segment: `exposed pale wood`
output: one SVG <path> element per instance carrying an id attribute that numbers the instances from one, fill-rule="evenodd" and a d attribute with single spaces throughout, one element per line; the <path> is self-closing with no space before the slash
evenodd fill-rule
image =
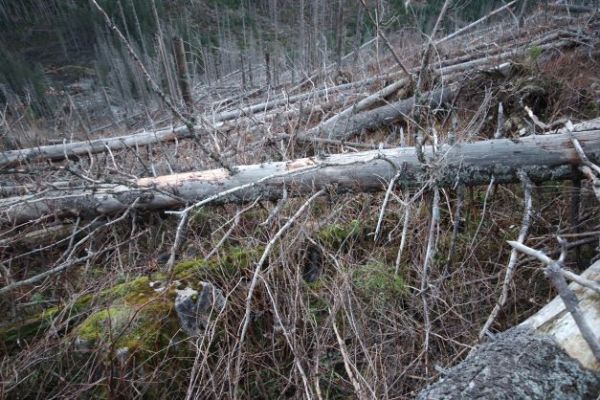
<path id="1" fill-rule="evenodd" d="M 600 364 L 595 358 L 588 345 L 582 336 L 573 318 L 567 311 L 562 300 L 558 296 L 535 314 L 522 323 L 521 326 L 533 329 L 540 333 L 552 336 L 560 346 L 572 357 L 577 359 L 584 367 L 600 371 Z M 579 306 L 587 322 L 595 332 L 600 333 L 600 295 L 592 290 L 574 282 L 569 285 L 570 289 L 574 291 L 579 301 Z M 587 280 L 600 281 L 600 261 L 591 265 L 581 276 Z M 596 339 L 600 339 L 599 334 Z"/>
<path id="2" fill-rule="evenodd" d="M 304 158 L 290 161 L 239 166 L 236 174 L 232 175 L 224 169 L 219 169 L 140 179 L 131 185 L 105 184 L 88 187 L 48 190 L 38 195 L 0 199 L 0 223 L 13 223 L 36 219 L 46 215 L 65 215 L 76 214 L 87 216 L 116 213 L 125 210 L 137 199 L 136 209 L 161 209 L 181 206 L 186 203 L 205 199 L 219 193 L 246 185 L 243 190 L 236 190 L 218 199 L 218 203 L 252 201 L 259 197 L 265 200 L 280 199 L 285 184 L 291 195 L 303 195 L 330 185 L 336 192 L 370 192 L 383 190 L 401 167 L 404 171 L 399 180 L 401 184 L 421 185 L 431 179 L 431 174 L 425 172 L 415 153 L 415 149 L 408 147 Z M 496 183 L 518 182 L 518 170 L 524 170 L 533 181 L 571 179 L 577 173 L 573 167 L 581 162 L 571 142 L 571 135 L 578 140 L 591 161 L 600 162 L 600 119 L 586 124 L 587 130 L 576 125 L 573 133 L 525 137 L 517 141 L 502 139 L 440 147 L 441 158 L 433 163 L 437 184 L 451 186 L 456 184 L 475 185 L 487 183 L 493 175 Z M 431 161 L 432 151 L 428 145 L 424 150 L 427 159 Z"/>

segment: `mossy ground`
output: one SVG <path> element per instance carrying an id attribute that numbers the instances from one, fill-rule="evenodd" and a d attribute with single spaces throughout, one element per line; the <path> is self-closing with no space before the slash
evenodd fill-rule
<path id="1" fill-rule="evenodd" d="M 156 291 L 150 286 L 151 282 L 166 282 L 169 275 L 165 272 L 158 272 L 148 276 L 143 276 L 124 281 L 110 288 L 102 290 L 94 295 L 85 295 L 66 307 L 55 306 L 44 310 L 21 321 L 1 329 L 0 334 L 6 346 L 14 345 L 19 339 L 26 340 L 44 332 L 55 320 L 58 314 L 68 309 L 68 314 L 75 325 L 73 333 L 79 340 L 88 344 L 109 345 L 116 349 L 122 347 L 152 351 L 169 342 L 178 331 L 178 322 L 173 307 L 175 295 L 175 286 L 165 291 Z M 259 258 L 262 247 L 245 248 L 238 245 L 224 248 L 210 260 L 192 259 L 182 261 L 174 266 L 173 280 L 190 287 L 199 287 L 201 281 L 224 280 L 231 278 L 237 274 L 241 274 Z"/>
<path id="2" fill-rule="evenodd" d="M 318 232 L 317 237 L 324 245 L 332 247 L 339 247 L 350 240 L 359 238 L 362 232 L 362 225 L 360 221 L 357 220 L 353 220 L 348 223 L 335 223 L 324 227 Z"/>
<path id="3" fill-rule="evenodd" d="M 384 308 L 384 306 L 400 302 L 403 297 L 408 294 L 408 289 L 406 283 L 403 278 L 395 273 L 394 267 L 380 262 L 374 261 L 356 269 L 353 274 L 353 283 L 367 299 L 373 302 L 374 306 L 379 309 Z"/>

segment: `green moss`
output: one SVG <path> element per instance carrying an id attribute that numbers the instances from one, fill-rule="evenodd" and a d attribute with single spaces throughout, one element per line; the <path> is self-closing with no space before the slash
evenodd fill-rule
<path id="1" fill-rule="evenodd" d="M 255 248 L 251 248 L 238 246 L 230 246 L 224 253 L 224 258 L 220 262 L 216 262 L 218 266 L 230 270 L 232 269 L 236 270 L 250 267 L 253 262 L 257 261 L 264 248 L 260 245 Z"/>
<path id="2" fill-rule="evenodd" d="M 401 276 L 395 274 L 392 267 L 379 262 L 371 262 L 358 268 L 353 275 L 353 282 L 355 286 L 366 298 L 371 300 L 377 305 L 381 305 L 400 300 L 407 292 L 407 286 L 404 280 Z"/>
<path id="3" fill-rule="evenodd" d="M 39 332 L 47 328 L 60 310 L 60 307 L 52 307 L 45 310 L 39 314 L 28 319 L 8 326 L 0 330 L 0 337 L 6 345 L 13 343 L 22 338 L 28 338 L 34 336 Z"/>
<path id="4" fill-rule="evenodd" d="M 133 310 L 127 307 L 109 307 L 109 308 L 98 311 L 92 314 L 87 318 L 77 327 L 76 332 L 80 340 L 93 342 L 107 335 L 113 334 L 117 334 L 122 331 L 125 326 L 133 315 Z"/>
<path id="5" fill-rule="evenodd" d="M 21 339 L 28 339 L 44 331 L 51 326 L 60 313 L 65 310 L 65 307 L 59 306 L 54 306 L 46 309 L 37 314 L 0 329 L 0 338 L 8 348 Z M 82 312 L 88 308 L 91 303 L 92 299 L 91 295 L 80 296 L 73 304 L 68 306 L 68 312 L 64 314 L 66 319 L 75 321 L 80 317 Z"/>
<path id="6" fill-rule="evenodd" d="M 326 246 L 333 247 L 339 247 L 350 239 L 358 239 L 362 230 L 362 225 L 360 221 L 355 219 L 346 224 L 332 224 L 321 229 L 317 234 L 317 239 Z"/>
<path id="7" fill-rule="evenodd" d="M 134 304 L 123 302 L 95 312 L 90 315 L 80 324 L 76 327 L 74 332 L 80 342 L 87 347 L 92 346 L 96 347 L 101 343 L 109 344 L 113 349 L 126 348 L 132 353 L 145 351 L 150 352 L 162 349 L 169 344 L 171 338 L 177 334 L 178 328 L 178 323 L 172 299 L 161 295 L 157 294 L 151 298 L 146 298 L 144 304 Z"/>
<path id="8" fill-rule="evenodd" d="M 157 273 L 150 277 L 144 276 L 129 280 L 97 293 L 83 296 L 69 306 L 68 310 L 60 306 L 49 308 L 31 317 L 4 328 L 0 329 L 0 337 L 6 346 L 11 346 L 19 339 L 27 339 L 46 330 L 61 313 L 71 322 L 70 326 L 76 326 L 73 332 L 81 340 L 92 344 L 99 340 L 120 347 L 135 349 L 149 350 L 156 347 L 156 343 L 168 344 L 179 328 L 177 318 L 173 311 L 175 291 L 173 286 L 165 293 L 156 292 L 150 286 L 150 280 L 167 280 L 165 273 Z M 258 259 L 264 248 L 260 246 L 252 247 L 231 246 L 225 247 L 212 260 L 195 259 L 183 261 L 175 266 L 175 278 L 193 286 L 197 281 L 214 279 L 216 273 L 230 277 L 252 266 Z M 92 311 L 92 303 L 105 308 L 98 311 Z"/>
<path id="9" fill-rule="evenodd" d="M 532 61 L 536 61 L 541 55 L 543 52 L 542 48 L 538 47 L 539 46 L 535 46 L 530 48 L 529 48 L 528 52 L 529 56 Z"/>
<path id="10" fill-rule="evenodd" d="M 257 246 L 252 248 L 240 246 L 229 246 L 222 249 L 219 253 L 209 260 L 197 259 L 186 260 L 179 263 L 174 267 L 174 275 L 177 280 L 188 279 L 195 277 L 199 277 L 205 274 L 213 274 L 217 271 L 229 276 L 249 267 L 258 260 L 264 248 L 263 246 Z"/>
<path id="11" fill-rule="evenodd" d="M 199 269 L 205 268 L 209 264 L 203 259 L 193 259 L 189 260 L 185 260 L 175 265 L 174 270 L 174 276 L 179 279 L 183 278 L 190 274 Z"/>
<path id="12" fill-rule="evenodd" d="M 105 290 L 101 292 L 101 297 L 104 298 L 114 299 L 134 295 L 141 293 L 146 293 L 152 290 L 149 285 L 150 281 L 149 277 L 143 276 L 138 278 L 119 284 L 115 286 L 111 289 Z"/>

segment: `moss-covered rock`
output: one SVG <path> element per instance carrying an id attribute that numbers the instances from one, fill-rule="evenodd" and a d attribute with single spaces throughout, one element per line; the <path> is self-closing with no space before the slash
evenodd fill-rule
<path id="1" fill-rule="evenodd" d="M 81 349 L 101 348 L 107 346 L 111 349 L 111 353 L 117 350 L 126 348 L 131 355 L 139 351 L 155 352 L 166 346 L 176 334 L 179 328 L 174 309 L 174 290 L 155 290 L 148 277 L 140 277 L 117 285 L 98 294 L 97 299 L 101 306 L 95 309 L 80 323 L 76 326 L 73 332 L 77 346 Z"/>
<path id="2" fill-rule="evenodd" d="M 0 340 L 6 350 L 15 347 L 19 340 L 27 340 L 46 331 L 51 326 L 65 326 L 73 329 L 69 338 L 74 339 L 80 348 L 87 349 L 110 346 L 113 350 L 128 346 L 130 353 L 137 351 L 155 351 L 168 343 L 181 328 L 175 309 L 176 290 L 186 287 L 201 291 L 206 281 L 223 281 L 247 271 L 258 258 L 264 249 L 260 246 L 250 248 L 233 246 L 224 248 L 210 260 L 198 259 L 184 260 L 175 266 L 172 281 L 168 286 L 169 275 L 164 272 L 128 279 L 124 278 L 122 282 L 93 294 L 84 295 L 64 306 L 54 306 L 22 319 L 0 329 Z"/>
<path id="3" fill-rule="evenodd" d="M 217 286 L 207 282 L 226 278 L 247 269 L 256 261 L 262 251 L 261 247 L 251 248 L 233 246 L 224 248 L 210 260 L 198 259 L 189 259 L 176 264 L 170 282 L 166 273 L 157 273 L 149 277 L 143 276 L 119 284 L 98 294 L 97 298 L 104 305 L 90 314 L 72 331 L 80 348 L 86 349 L 97 348 L 108 345 L 112 353 L 126 349 L 129 355 L 151 354 L 168 346 L 178 334 L 182 337 L 200 333 L 210 319 L 224 308 L 225 302 L 222 292 Z"/>

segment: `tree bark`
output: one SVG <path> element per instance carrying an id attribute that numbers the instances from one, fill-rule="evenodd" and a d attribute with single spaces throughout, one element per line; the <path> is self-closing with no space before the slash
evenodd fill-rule
<path id="1" fill-rule="evenodd" d="M 190 86 L 189 75 L 186 58 L 184 43 L 181 37 L 173 37 L 173 45 L 176 64 L 179 87 L 181 91 L 181 94 L 187 109 L 188 118 L 192 116 L 194 111 L 194 104 Z"/>
<path id="2" fill-rule="evenodd" d="M 414 148 L 398 148 L 304 158 L 286 162 L 277 162 L 240 166 L 233 175 L 224 169 L 218 169 L 139 179 L 130 186 L 109 184 L 80 187 L 70 187 L 66 185 L 31 196 L 16 196 L 0 200 L 0 224 L 16 223 L 51 215 L 61 216 L 68 215 L 92 216 L 117 213 L 125 210 L 133 204 L 136 208 L 153 210 L 176 207 L 210 198 L 225 191 L 231 192 L 215 199 L 216 203 L 245 202 L 257 199 L 270 200 L 280 199 L 285 186 L 292 195 L 301 196 L 324 187 L 330 187 L 337 192 L 372 192 L 385 190 L 389 181 L 401 170 L 400 184 L 422 185 L 434 179 L 438 186 L 452 186 L 457 184 L 476 185 L 488 183 L 493 175 L 496 183 L 518 182 L 518 172 L 523 169 L 533 181 L 572 179 L 577 172 L 573 167 L 581 162 L 571 143 L 571 137 L 578 139 L 591 162 L 600 162 L 600 118 L 576 126 L 573 133 L 525 137 L 519 140 L 502 139 L 442 146 L 438 149 L 438 157 L 434 159 L 431 146 L 425 146 L 424 152 L 431 168 L 425 169 L 418 159 Z"/>
<path id="3" fill-rule="evenodd" d="M 415 103 L 415 98 L 411 97 L 383 106 L 371 110 L 356 114 L 349 112 L 339 118 L 324 124 L 304 134 L 298 136 L 298 140 L 309 141 L 317 134 L 326 135 L 331 139 L 343 140 L 365 129 L 372 129 L 389 124 L 405 116 L 410 113 Z M 456 90 L 454 87 L 450 87 L 429 92 L 423 94 L 424 105 L 430 107 L 435 108 L 452 99 Z"/>
<path id="4" fill-rule="evenodd" d="M 174 129 L 165 129 L 152 132 L 145 131 L 140 133 L 116 137 L 98 139 L 79 142 L 41 146 L 17 150 L 4 151 L 0 153 L 0 169 L 23 162 L 27 162 L 43 160 L 63 160 L 74 156 L 85 155 L 103 152 L 108 148 L 112 150 L 117 150 L 160 142 L 172 141 L 172 140 L 192 137 L 188 130 L 184 125 Z"/>
<path id="5" fill-rule="evenodd" d="M 335 126 L 341 123 L 343 125 L 345 120 L 347 122 L 352 116 L 382 101 L 387 97 L 402 89 L 409 83 L 409 79 L 401 79 L 393 83 L 370 95 L 335 115 L 327 120 L 322 122 L 317 126 L 309 130 L 304 136 L 323 136 L 323 133 L 334 129 Z"/>
<path id="6" fill-rule="evenodd" d="M 546 7 L 553 10 L 564 11 L 575 13 L 592 13 L 598 9 L 598 7 L 586 6 L 582 5 L 564 4 L 545 4 Z"/>

